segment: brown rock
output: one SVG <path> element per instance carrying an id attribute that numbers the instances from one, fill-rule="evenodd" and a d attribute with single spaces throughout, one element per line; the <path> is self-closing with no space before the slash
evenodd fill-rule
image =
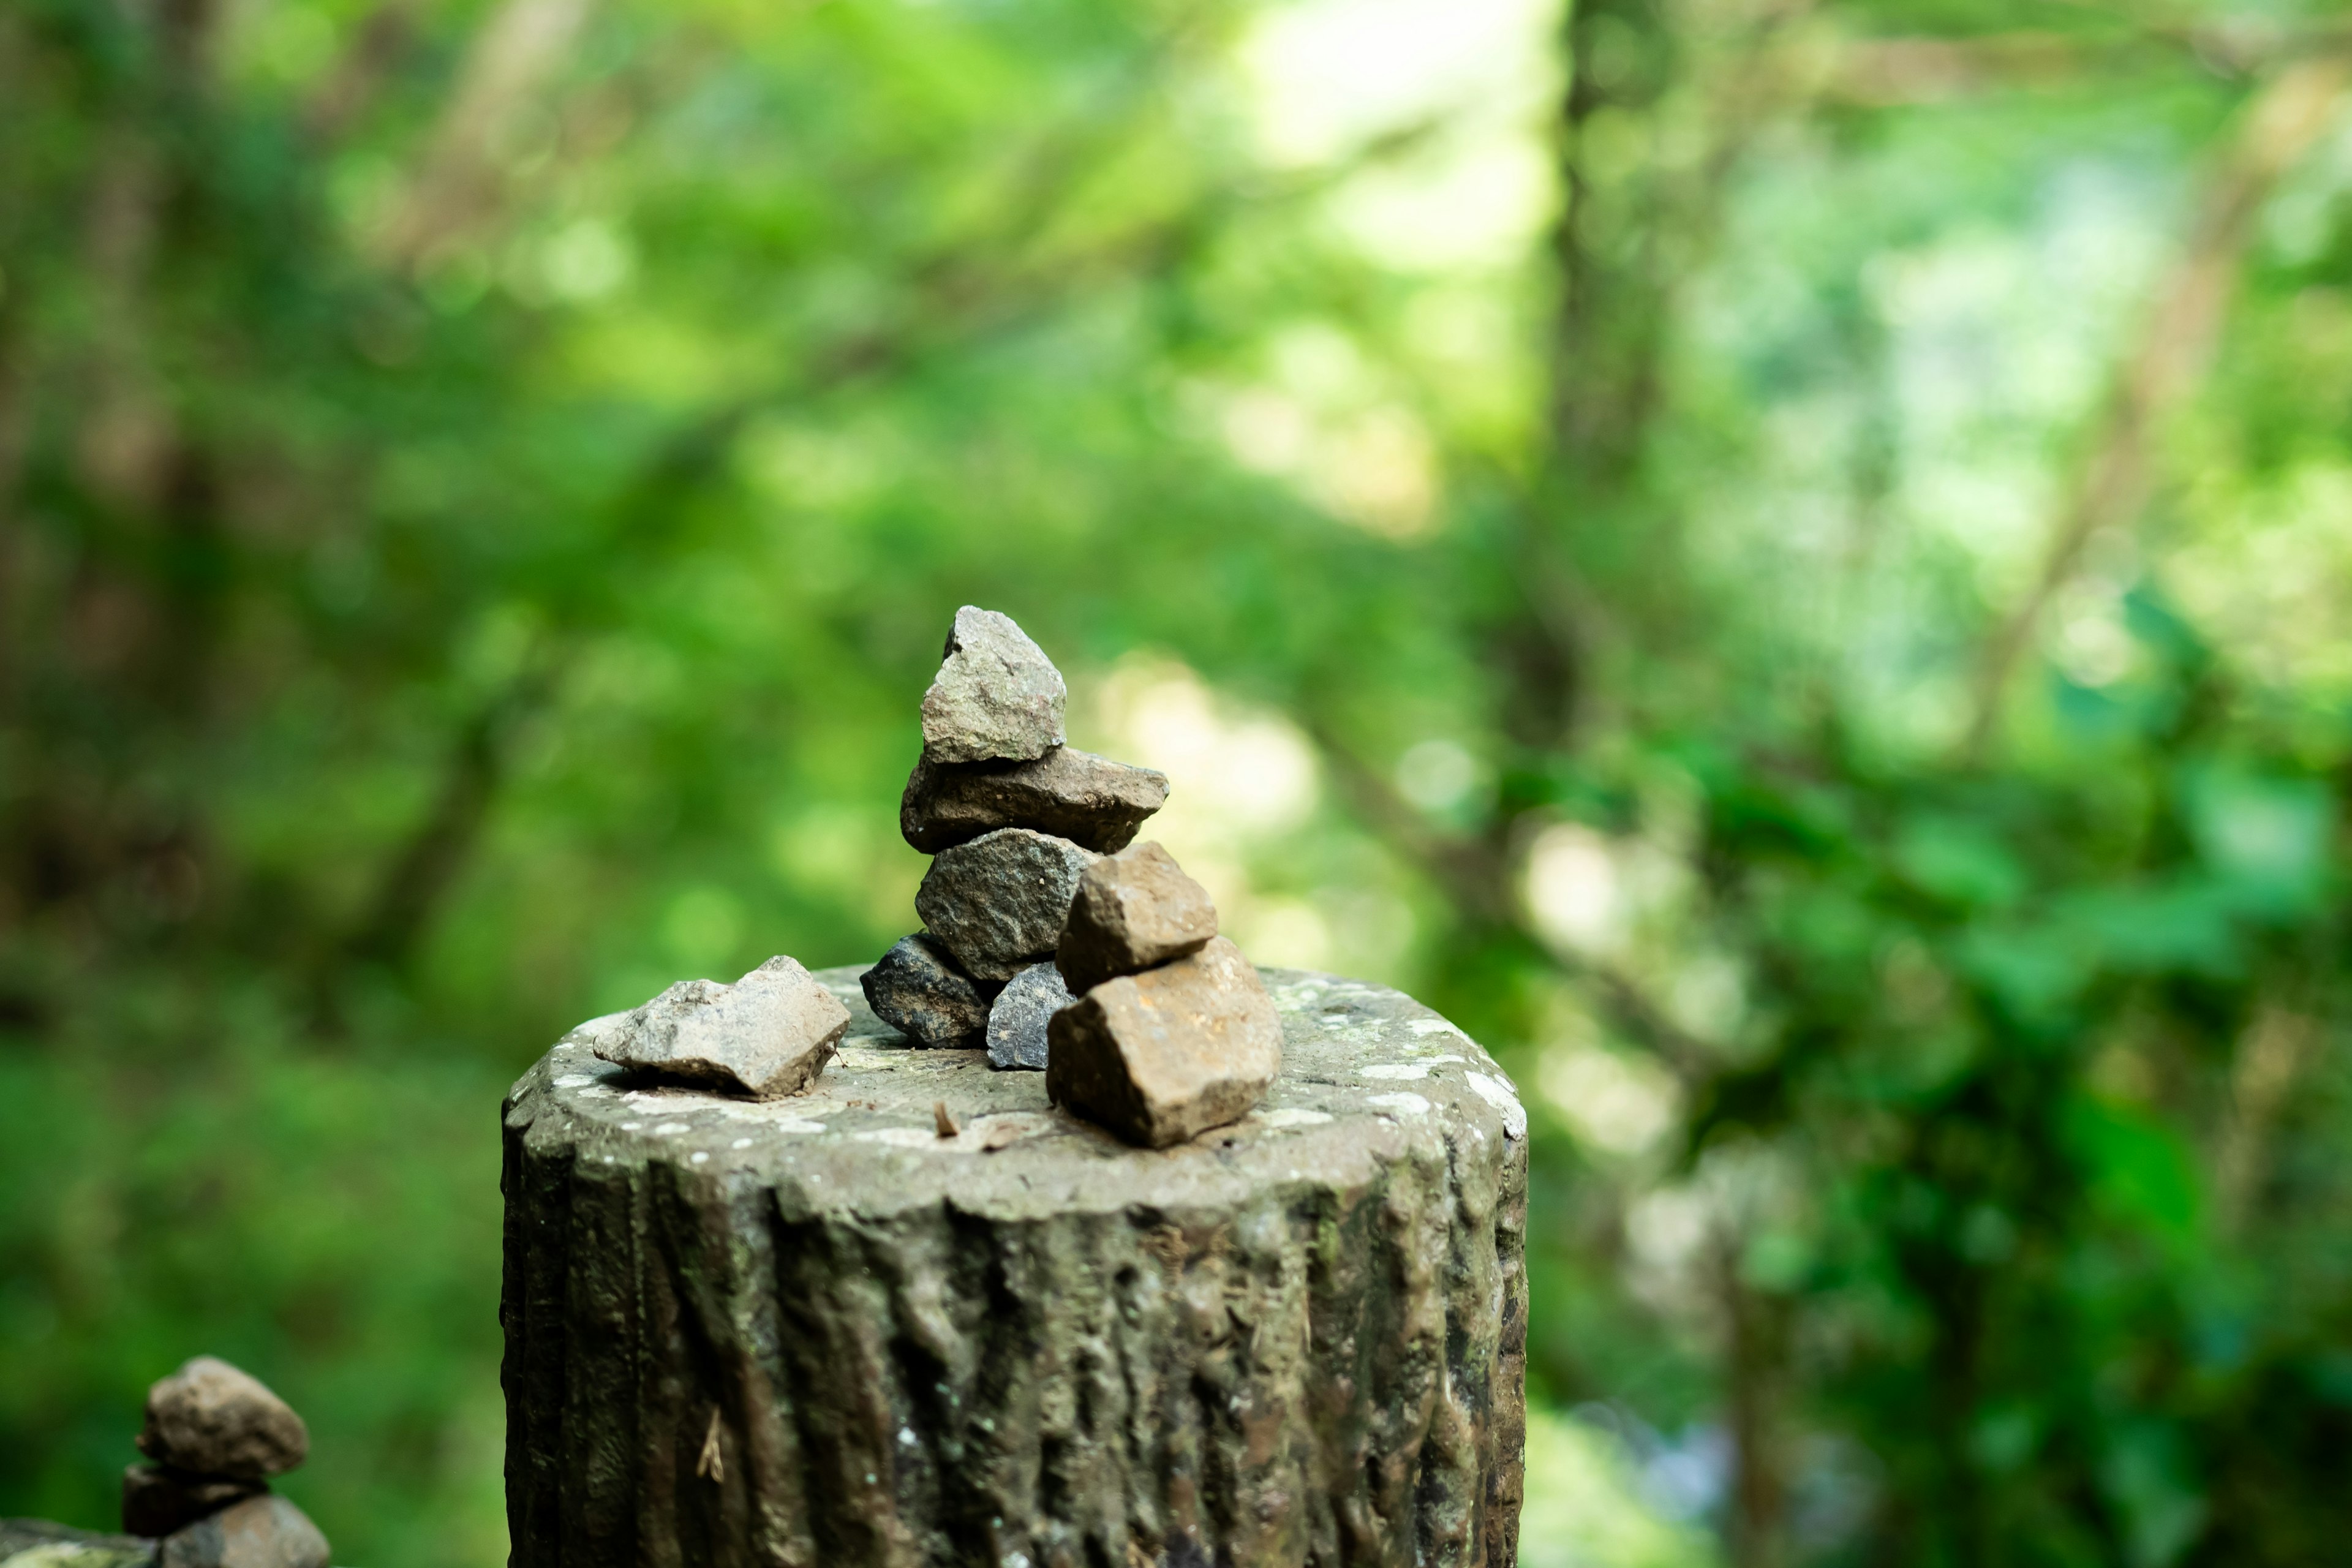
<path id="1" fill-rule="evenodd" d="M 1032 762 L 954 764 L 920 758 L 909 778 L 901 802 L 901 833 L 915 848 L 931 855 L 1003 826 L 1026 827 L 1059 837 L 1097 852 L 1117 851 L 1131 841 L 1139 825 L 1166 803 L 1169 784 L 1165 775 L 1062 745 Z"/>
<path id="2" fill-rule="evenodd" d="M 681 981 L 639 1008 L 593 1047 L 598 1057 L 619 1065 L 766 1100 L 800 1093 L 822 1072 L 851 1021 L 847 1008 L 790 956 L 778 955 L 730 985 L 706 980 Z"/>
<path id="3" fill-rule="evenodd" d="M 265 1384 L 226 1362 L 200 1355 L 150 1388 L 144 1426 L 136 1445 L 151 1459 L 195 1475 L 257 1481 L 298 1467 L 307 1456 L 309 1437 L 302 1420 Z"/>
<path id="4" fill-rule="evenodd" d="M 133 1465 L 125 1468 L 121 1495 L 121 1525 L 126 1533 L 144 1537 L 162 1537 L 267 1489 L 265 1483 L 254 1480 L 193 1475 L 166 1466 Z"/>
<path id="5" fill-rule="evenodd" d="M 1074 994 L 1118 975 L 1136 973 L 1198 951 L 1218 933 L 1216 911 L 1205 889 L 1187 875 L 1158 842 L 1145 842 L 1095 862 L 1082 875 L 1056 949 L 1056 965 Z"/>
<path id="6" fill-rule="evenodd" d="M 1275 1005 L 1253 967 L 1230 941 L 1218 936 L 1196 953 L 1149 971 L 1104 982 L 1054 1016 L 1049 1024 L 1048 1097 L 1135 1144 L 1165 1148 L 1243 1117 L 1258 1101 L 1281 1067 L 1281 1029 Z"/>
<path id="7" fill-rule="evenodd" d="M 331 1556 L 327 1540 L 300 1510 L 282 1497 L 264 1493 L 201 1520 L 163 1539 L 158 1556 L 158 1568 L 329 1568 Z"/>

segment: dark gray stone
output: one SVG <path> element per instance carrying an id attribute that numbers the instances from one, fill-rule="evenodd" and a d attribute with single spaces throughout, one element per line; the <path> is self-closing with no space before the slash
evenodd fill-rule
<path id="1" fill-rule="evenodd" d="M 617 1065 L 759 1099 L 772 1099 L 802 1092 L 823 1071 L 847 1027 L 850 1016 L 845 1005 L 791 957 L 779 954 L 730 985 L 706 980 L 681 981 L 636 1010 L 597 1042 L 596 1053 Z"/>
<path id="2" fill-rule="evenodd" d="M 266 1385 L 235 1366 L 213 1357 L 200 1355 L 151 1387 L 137 1447 L 151 1459 L 197 1475 L 260 1480 L 298 1467 L 307 1456 L 309 1438 L 302 1420 Z"/>
<path id="3" fill-rule="evenodd" d="M 123 1530 L 133 1536 L 160 1537 L 266 1489 L 266 1483 L 255 1480 L 194 1475 L 164 1466 L 135 1465 L 127 1468 L 122 1481 L 121 1519 Z"/>
<path id="4" fill-rule="evenodd" d="M 1047 962 L 1034 964 L 1016 974 L 998 995 L 986 1021 L 986 1042 L 991 1066 L 999 1068 L 1045 1069 L 1048 1058 L 1047 1025 L 1054 1013 L 1074 1000 L 1055 963 Z"/>
<path id="5" fill-rule="evenodd" d="M 1275 1005 L 1256 973 L 1230 941 L 1215 937 L 1199 952 L 1135 975 L 1117 977 L 1096 986 L 1052 1017 L 1047 1092 L 1053 1100 L 1143 1148 L 1165 1148 L 1243 1118 L 1257 1102 L 1280 1070 L 1282 1029 Z"/>
<path id="6" fill-rule="evenodd" d="M 156 1542 L 127 1536 L 98 1534 L 37 1519 L 14 1518 L 0 1520 L 0 1568 L 152 1568 Z"/>
<path id="7" fill-rule="evenodd" d="M 968 605 L 959 609 L 944 647 L 942 667 L 921 701 L 925 755 L 941 763 L 1034 759 L 1062 743 L 1066 693 L 1063 678 L 1041 649 L 1006 616 Z"/>
<path id="8" fill-rule="evenodd" d="M 1015 826 L 1052 834 L 1099 853 L 1118 850 L 1131 841 L 1139 825 L 1166 803 L 1169 784 L 1164 774 L 1063 746 L 1030 762 L 954 764 L 919 759 L 903 793 L 900 813 L 902 835 L 916 848 L 931 855 L 998 828 Z"/>
<path id="9" fill-rule="evenodd" d="M 947 849 L 935 858 L 917 893 L 916 905 L 926 927 L 968 973 L 980 980 L 1003 982 L 1054 952 L 1081 874 L 1097 857 L 1068 840 L 1024 829 L 1008 827 Z"/>
<path id="10" fill-rule="evenodd" d="M 162 1541 L 157 1568 L 330 1568 L 330 1547 L 324 1536 L 299 1509 L 282 1497 L 265 1493 L 203 1519 Z"/>
<path id="11" fill-rule="evenodd" d="M 1210 897 L 1158 843 L 1148 841 L 1097 861 L 1083 874 L 1057 946 L 1056 963 L 1072 991 L 1082 992 L 1118 975 L 1136 973 L 1198 951 L 1217 934 L 1217 915 Z"/>
<path id="12" fill-rule="evenodd" d="M 923 932 L 902 938 L 859 980 L 864 994 L 877 1017 L 921 1047 L 958 1043 L 988 1026 L 992 1005 L 982 986 L 961 970 L 943 947 Z"/>

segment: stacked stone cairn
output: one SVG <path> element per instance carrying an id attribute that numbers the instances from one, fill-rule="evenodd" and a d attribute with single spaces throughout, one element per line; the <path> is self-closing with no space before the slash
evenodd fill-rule
<path id="1" fill-rule="evenodd" d="M 1167 800 L 1166 776 L 1065 745 L 1066 683 L 1048 658 L 1008 616 L 968 605 L 957 612 L 938 675 L 922 700 L 923 750 L 901 798 L 900 830 L 913 847 L 934 857 L 915 900 L 925 928 L 899 941 L 861 980 L 875 1014 L 919 1047 L 985 1045 L 993 1068 L 1045 1069 L 1050 1098 L 1134 1142 L 1160 1148 L 1246 1115 L 1279 1068 L 1279 1031 L 1273 1005 L 1252 966 L 1221 936 L 1210 899 L 1157 843 L 1131 846 L 1139 826 Z"/>
<path id="2" fill-rule="evenodd" d="M 160 1539 L 154 1560 L 158 1568 L 328 1568 L 329 1543 L 297 1506 L 268 1490 L 268 1479 L 297 1468 L 307 1457 L 310 1438 L 300 1417 L 262 1383 L 222 1360 L 198 1356 L 151 1387 L 137 1446 L 151 1462 L 129 1467 L 122 1484 L 122 1527 L 131 1536 Z"/>

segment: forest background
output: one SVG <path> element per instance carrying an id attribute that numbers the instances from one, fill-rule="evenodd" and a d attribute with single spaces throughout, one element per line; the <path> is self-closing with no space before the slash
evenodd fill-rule
<path id="1" fill-rule="evenodd" d="M 1166 769 L 1176 791 L 1159 828 L 1254 956 L 1404 985 L 1496 1049 L 1533 1117 L 1530 1564 L 2290 1565 L 2340 1557 L 2352 1427 L 2352 1111 L 2342 804 L 2352 773 L 2352 16 L 2320 5 L 1891 0 L 11 0 L 0 35 L 0 1510 L 106 1525 L 145 1384 L 198 1351 L 260 1372 L 310 1417 L 316 1458 L 286 1487 L 365 1568 L 502 1562 L 496 1108 L 508 1081 L 572 1023 L 788 951 L 816 965 L 869 961 L 908 928 L 920 860 L 894 830 L 919 696 L 958 604 L 1013 613 L 1071 676 L 1073 742 Z"/>

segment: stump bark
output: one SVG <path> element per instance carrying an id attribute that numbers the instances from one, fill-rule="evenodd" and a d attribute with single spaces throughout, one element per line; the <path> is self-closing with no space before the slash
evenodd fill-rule
<path id="1" fill-rule="evenodd" d="M 504 1324 L 509 1526 L 517 1568 L 994 1563 L 1012 1568 L 1138 1568 L 1143 1564 L 1511 1564 L 1515 1560 L 1523 1445 L 1525 1117 L 1492 1059 L 1452 1026 L 1400 993 L 1307 972 L 1265 971 L 1284 1018 L 1285 1068 L 1265 1103 L 1245 1121 L 1165 1152 L 1139 1151 L 1046 1104 L 1044 1073 L 992 1071 L 980 1050 L 912 1049 L 866 1008 L 852 968 L 818 974 L 855 1014 L 841 1056 L 806 1095 L 759 1104 L 634 1080 L 590 1054 L 603 1019 L 574 1031 L 520 1081 L 506 1104 Z M 959 1130 L 941 1137 L 935 1102 Z"/>

